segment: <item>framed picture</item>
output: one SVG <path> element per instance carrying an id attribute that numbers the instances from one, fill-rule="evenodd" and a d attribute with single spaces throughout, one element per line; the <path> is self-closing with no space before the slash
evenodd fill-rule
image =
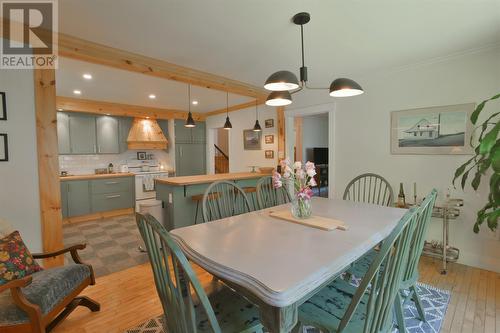
<path id="1" fill-rule="evenodd" d="M 391 112 L 391 154 L 470 154 L 474 151 L 470 145 L 470 139 L 472 131 L 472 124 L 470 121 L 470 116 L 476 106 L 475 103 L 465 104 L 396 111 Z"/>
<path id="2" fill-rule="evenodd" d="M 274 157 L 274 151 L 272 150 L 265 150 L 265 158 L 268 159 L 273 159 Z"/>
<path id="3" fill-rule="evenodd" d="M 137 152 L 137 159 L 140 160 L 146 160 L 147 158 L 147 153 L 145 152 Z"/>
<path id="4" fill-rule="evenodd" d="M 5 92 L 0 92 L 0 120 L 7 120 L 7 114 L 6 101 L 6 97 Z"/>
<path id="5" fill-rule="evenodd" d="M 7 134 L 3 133 L 0 133 L 0 161 L 8 161 L 9 156 L 8 155 L 8 141 Z"/>
<path id="6" fill-rule="evenodd" d="M 265 122 L 265 128 L 273 128 L 274 126 L 274 119 L 266 119 Z"/>
<path id="7" fill-rule="evenodd" d="M 262 135 L 260 131 L 258 132 L 253 131 L 252 129 L 248 129 L 243 131 L 244 149 L 247 150 L 259 150 L 261 149 L 262 141 Z"/>
<path id="8" fill-rule="evenodd" d="M 268 144 L 273 144 L 274 142 L 274 135 L 266 135 L 265 138 L 265 143 Z"/>

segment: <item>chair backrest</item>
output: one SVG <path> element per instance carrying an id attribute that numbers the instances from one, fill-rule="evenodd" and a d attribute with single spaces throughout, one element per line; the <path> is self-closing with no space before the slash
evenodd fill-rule
<path id="1" fill-rule="evenodd" d="M 380 250 L 362 280 L 360 285 L 356 290 L 350 305 L 340 323 L 338 331 L 341 332 L 346 327 L 365 293 L 370 288 L 366 309 L 366 316 L 364 329 L 364 333 L 370 333 L 389 332 L 393 324 L 393 306 L 395 298 L 400 286 L 410 247 L 417 220 L 417 209 L 411 209 L 404 216 L 392 232 L 383 242 Z"/>
<path id="2" fill-rule="evenodd" d="M 195 312 L 193 294 L 195 294 L 198 301 L 197 306 L 202 306 L 208 318 L 208 323 L 214 332 L 220 333 L 221 330 L 212 307 L 205 292 L 185 256 L 166 230 L 155 218 L 148 214 L 143 215 L 136 213 L 136 220 L 138 227 L 145 244 L 152 268 L 157 291 L 164 311 L 164 327 L 166 332 L 197 332 L 197 323 Z"/>
<path id="3" fill-rule="evenodd" d="M 291 201 L 290 195 L 288 191 L 285 186 L 278 188 L 274 188 L 273 180 L 272 176 L 267 176 L 259 179 L 256 186 L 256 191 L 257 201 L 259 209 L 263 209 L 287 203 Z"/>
<path id="4" fill-rule="evenodd" d="M 393 201 L 393 192 L 392 188 L 387 180 L 381 176 L 373 173 L 366 173 L 356 177 L 352 180 L 349 183 L 346 187 L 343 197 L 343 199 L 352 201 L 370 203 L 386 206 L 392 205 Z"/>
<path id="5" fill-rule="evenodd" d="M 418 217 L 415 232 L 412 240 L 412 244 L 409 253 L 409 258 L 407 267 L 403 277 L 403 285 L 405 282 L 414 283 L 418 278 L 418 265 L 423 249 L 425 241 L 425 238 L 432 215 L 432 211 L 437 197 L 437 190 L 433 189 L 429 195 L 424 200 L 417 210 Z"/>
<path id="6" fill-rule="evenodd" d="M 239 186 L 232 182 L 226 181 L 218 181 L 209 185 L 204 194 L 202 201 L 202 209 L 204 222 L 207 222 L 224 218 L 250 212 L 250 204 L 246 195 L 242 189 Z"/>

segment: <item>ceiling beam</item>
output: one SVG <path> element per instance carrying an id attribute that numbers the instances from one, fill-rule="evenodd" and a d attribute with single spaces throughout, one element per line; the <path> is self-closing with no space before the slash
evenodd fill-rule
<path id="1" fill-rule="evenodd" d="M 214 74 L 174 64 L 161 60 L 92 42 L 64 34 L 59 33 L 58 44 L 58 48 L 59 56 L 93 63 L 130 71 L 152 76 L 185 83 L 240 95 L 252 97 L 261 97 L 267 95 L 266 91 L 262 88 Z"/>
<path id="2" fill-rule="evenodd" d="M 227 112 L 231 112 L 247 108 L 254 107 L 256 103 L 255 100 L 252 101 L 236 105 L 230 106 L 226 109 L 227 108 L 216 109 L 218 110 L 211 111 L 204 113 L 205 117 L 212 116 L 225 113 Z M 262 97 L 257 100 L 258 105 L 264 104 L 267 96 L 266 97 Z"/>
<path id="3" fill-rule="evenodd" d="M 115 116 L 140 117 L 144 118 L 148 117 L 160 119 L 186 119 L 188 112 L 181 110 L 156 108 L 133 105 L 83 99 L 57 96 L 56 99 L 56 108 L 71 112 L 80 112 L 98 114 L 107 114 Z M 198 121 L 205 119 L 205 114 L 193 113 L 193 118 Z"/>

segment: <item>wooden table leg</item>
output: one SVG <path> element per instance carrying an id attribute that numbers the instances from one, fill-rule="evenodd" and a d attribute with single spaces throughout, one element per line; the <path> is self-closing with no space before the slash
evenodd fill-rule
<path id="1" fill-rule="evenodd" d="M 259 304 L 260 315 L 262 323 L 267 330 L 271 333 L 287 333 L 291 332 L 296 325 L 298 321 L 298 309 L 296 304 L 285 307 L 280 308 L 264 304 Z"/>

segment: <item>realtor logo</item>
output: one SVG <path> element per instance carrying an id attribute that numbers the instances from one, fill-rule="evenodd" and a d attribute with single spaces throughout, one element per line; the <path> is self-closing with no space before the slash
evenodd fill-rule
<path id="1" fill-rule="evenodd" d="M 57 68 L 57 45 L 56 41 L 57 35 L 57 0 L 7 1 L 1 1 L 2 33 L 2 43 L 0 57 L 0 68 L 5 69 L 53 69 Z"/>

